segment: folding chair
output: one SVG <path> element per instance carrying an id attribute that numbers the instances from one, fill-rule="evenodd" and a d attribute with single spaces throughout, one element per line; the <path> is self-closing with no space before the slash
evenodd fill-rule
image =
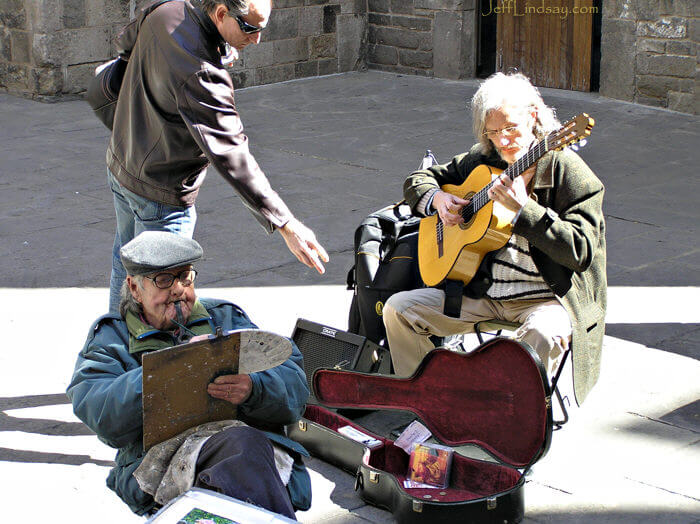
<path id="1" fill-rule="evenodd" d="M 493 319 L 476 322 L 473 329 L 481 345 L 484 341 L 483 335 L 486 334 L 492 336 L 500 336 L 503 331 L 515 331 L 522 325 L 519 323 Z M 559 366 L 552 380 L 551 386 L 560 407 L 562 411 L 563 419 L 553 421 L 556 430 L 562 427 L 570 419 L 565 405 L 564 398 L 568 401 L 568 397 L 562 397 L 558 387 L 558 381 L 568 357 L 571 352 L 571 348 L 568 348 L 565 353 Z"/>

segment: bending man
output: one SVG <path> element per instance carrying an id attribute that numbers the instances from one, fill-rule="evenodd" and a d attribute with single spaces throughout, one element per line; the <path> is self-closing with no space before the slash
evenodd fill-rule
<path id="1" fill-rule="evenodd" d="M 168 231 L 192 238 L 196 220 L 195 201 L 208 166 L 212 165 L 230 184 L 263 227 L 270 233 L 279 230 L 291 252 L 302 262 L 322 274 L 329 257 L 311 230 L 296 219 L 270 184 L 251 153 L 235 103 L 233 82 L 223 63 L 248 45 L 257 44 L 270 16 L 271 0 L 184 0 L 153 4 L 123 30 L 116 41 L 119 55 L 129 60 L 116 108 L 112 133 L 107 153 L 108 178 L 113 195 L 117 222 L 110 286 L 110 312 L 117 312 L 120 290 L 125 274 L 119 255 L 121 247 L 143 230 Z"/>

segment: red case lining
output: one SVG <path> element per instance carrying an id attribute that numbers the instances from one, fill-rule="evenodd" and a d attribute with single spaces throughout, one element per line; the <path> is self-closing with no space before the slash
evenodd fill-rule
<path id="1" fill-rule="evenodd" d="M 394 441 L 379 436 L 343 417 L 316 405 L 308 405 L 304 418 L 334 431 L 343 426 L 349 425 L 382 441 L 383 445 L 366 451 L 363 460 L 366 465 L 394 476 L 403 490 L 413 497 L 422 498 L 426 495 L 430 495 L 432 501 L 447 502 L 462 502 L 485 497 L 514 488 L 522 477 L 519 471 L 505 466 L 469 458 L 456 454 L 453 457 L 449 488 L 443 489 L 419 488 L 403 488 L 408 467 L 409 455 L 402 449 L 394 445 Z"/>

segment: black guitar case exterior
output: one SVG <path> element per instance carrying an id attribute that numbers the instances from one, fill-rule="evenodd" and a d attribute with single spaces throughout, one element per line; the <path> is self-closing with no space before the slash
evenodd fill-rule
<path id="1" fill-rule="evenodd" d="M 355 475 L 355 486 L 364 501 L 391 511 L 399 522 L 414 523 L 514 523 L 523 520 L 525 474 L 532 464 L 545 454 L 551 441 L 552 429 L 551 394 L 543 367 L 534 351 L 526 345 L 504 338 L 493 338 L 469 354 L 437 349 L 428 354 L 411 377 L 403 378 L 330 369 L 317 369 L 312 381 L 315 396 L 322 405 L 309 405 L 300 423 L 287 426 L 288 435 L 306 447 L 310 453 Z M 494 458 L 494 462 L 475 459 L 456 452 L 453 457 L 449 486 L 445 489 L 405 488 L 403 484 L 407 474 L 409 455 L 389 438 L 375 434 L 323 406 L 334 408 L 407 410 L 413 412 L 440 442 L 449 446 L 477 445 Z M 379 440 L 381 445 L 370 448 L 341 434 L 337 430 L 347 424 Z"/>

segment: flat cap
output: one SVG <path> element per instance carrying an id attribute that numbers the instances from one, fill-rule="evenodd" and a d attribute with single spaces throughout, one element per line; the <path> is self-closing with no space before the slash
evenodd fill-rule
<path id="1" fill-rule="evenodd" d="M 131 275 L 144 275 L 185 265 L 192 264 L 202 258 L 203 251 L 200 245 L 195 240 L 177 235 L 173 233 L 160 231 L 144 231 L 126 244 L 120 250 L 120 256 L 127 273 Z"/>

